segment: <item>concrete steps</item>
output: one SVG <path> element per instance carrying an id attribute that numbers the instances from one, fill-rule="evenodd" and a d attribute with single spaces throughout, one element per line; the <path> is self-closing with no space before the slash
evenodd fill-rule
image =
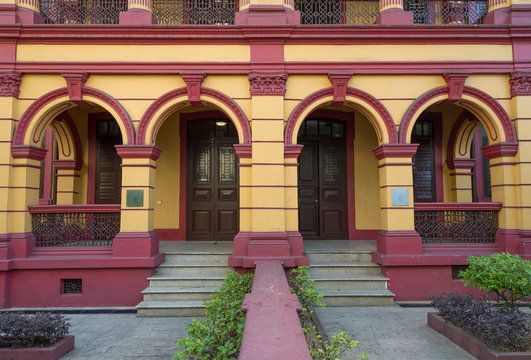
<path id="1" fill-rule="evenodd" d="M 150 286 L 143 291 L 144 300 L 136 306 L 138 317 L 182 316 L 199 317 L 204 316 L 204 301 L 208 300 L 221 286 L 226 274 L 232 270 L 227 264 L 227 259 L 230 253 L 225 251 L 212 249 L 212 251 L 194 251 L 190 250 L 180 251 L 165 251 L 165 263 L 157 267 L 157 273 L 149 278 Z"/>
<path id="2" fill-rule="evenodd" d="M 394 294 L 387 289 L 387 278 L 382 275 L 380 266 L 371 262 L 371 251 L 347 250 L 338 251 L 316 250 L 307 252 L 310 259 L 310 275 L 323 294 L 323 302 L 328 306 L 392 306 L 394 302 Z"/>

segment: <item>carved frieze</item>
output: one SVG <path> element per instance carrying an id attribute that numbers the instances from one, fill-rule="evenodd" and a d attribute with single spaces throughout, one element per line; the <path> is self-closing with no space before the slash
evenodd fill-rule
<path id="1" fill-rule="evenodd" d="M 20 89 L 21 74 L 17 72 L 0 72 L 0 96 L 5 97 L 13 97 L 18 98 Z"/>
<path id="2" fill-rule="evenodd" d="M 283 96 L 286 90 L 287 73 L 251 73 L 249 76 L 250 85 L 250 89 L 251 95 L 260 95 Z"/>
<path id="3" fill-rule="evenodd" d="M 531 95 L 531 73 L 525 72 L 512 72 L 510 78 L 510 91 L 512 97 L 517 96 L 523 96 L 527 95 L 527 96 Z"/>

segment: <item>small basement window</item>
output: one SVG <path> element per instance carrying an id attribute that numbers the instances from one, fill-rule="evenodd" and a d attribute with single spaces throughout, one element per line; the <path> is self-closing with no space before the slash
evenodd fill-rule
<path id="1" fill-rule="evenodd" d="M 462 271 L 467 270 L 468 266 L 469 265 L 453 265 L 452 268 L 452 280 L 462 280 L 461 276 L 459 275 L 460 271 Z"/>
<path id="2" fill-rule="evenodd" d="M 61 282 L 62 291 L 60 292 L 63 294 L 81 294 L 82 292 L 82 279 L 62 279 Z"/>

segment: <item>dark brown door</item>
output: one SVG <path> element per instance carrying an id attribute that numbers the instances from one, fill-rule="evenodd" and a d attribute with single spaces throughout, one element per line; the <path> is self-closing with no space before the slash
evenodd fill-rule
<path id="1" fill-rule="evenodd" d="M 121 204 L 121 159 L 118 155 L 115 146 L 122 143 L 121 134 L 118 125 L 115 120 L 106 120 L 97 122 L 96 143 L 96 159 L 95 194 L 95 204 Z"/>
<path id="2" fill-rule="evenodd" d="M 232 123 L 224 120 L 197 120 L 188 123 L 188 145 L 187 212 L 187 240 L 232 240 L 238 231 L 239 225 L 238 186 L 238 176 L 237 159 L 233 144 L 237 143 L 236 131 Z"/>
<path id="3" fill-rule="evenodd" d="M 348 239 L 347 202 L 346 151 L 345 132 L 345 127 L 343 122 L 327 120 L 306 120 L 299 132 L 299 143 L 304 145 L 299 158 L 298 185 L 299 217 L 299 230 L 305 239 Z"/>

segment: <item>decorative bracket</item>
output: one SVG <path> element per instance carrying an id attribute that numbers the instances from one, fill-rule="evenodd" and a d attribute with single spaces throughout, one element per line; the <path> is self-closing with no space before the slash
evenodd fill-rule
<path id="1" fill-rule="evenodd" d="M 448 95 L 448 103 L 450 104 L 461 99 L 463 92 L 466 79 L 469 77 L 470 73 L 444 73 L 443 77 L 447 84 L 449 90 Z"/>
<path id="2" fill-rule="evenodd" d="M 20 90 L 21 74 L 17 72 L 0 72 L 0 97 L 11 97 L 18 98 Z"/>
<path id="3" fill-rule="evenodd" d="M 199 107 L 203 105 L 202 104 L 200 99 L 201 87 L 202 83 L 206 77 L 206 73 L 181 73 L 181 75 L 186 84 L 188 99 L 191 105 Z"/>
<path id="4" fill-rule="evenodd" d="M 332 84 L 333 91 L 333 95 L 334 99 L 332 103 L 333 106 L 341 106 L 345 102 L 348 83 L 352 76 L 352 73 L 333 72 L 328 74 L 328 78 Z"/>
<path id="5" fill-rule="evenodd" d="M 89 75 L 85 73 L 65 73 L 61 75 L 64 77 L 67 83 L 67 87 L 69 98 L 71 101 L 75 103 L 81 107 L 90 107 L 87 103 L 83 101 L 83 95 L 82 91 L 85 84 L 89 77 Z"/>

